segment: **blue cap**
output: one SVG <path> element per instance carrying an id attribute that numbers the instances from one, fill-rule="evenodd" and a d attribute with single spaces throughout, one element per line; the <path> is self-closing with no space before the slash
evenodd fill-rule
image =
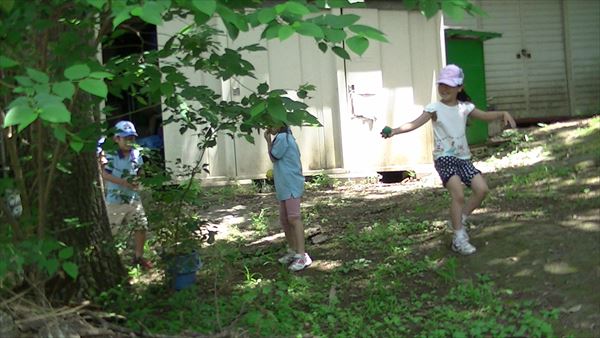
<path id="1" fill-rule="evenodd" d="M 138 136 L 135 127 L 133 123 L 129 121 L 120 121 L 115 125 L 116 131 L 115 135 L 120 137 L 137 136 Z"/>

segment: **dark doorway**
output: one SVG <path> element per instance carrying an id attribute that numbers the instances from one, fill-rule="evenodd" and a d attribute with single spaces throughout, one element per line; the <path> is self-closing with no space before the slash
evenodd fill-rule
<path id="1" fill-rule="evenodd" d="M 106 104 L 112 112 L 107 113 L 107 121 L 110 128 L 120 120 L 128 120 L 134 123 L 139 136 L 137 141 L 143 146 L 155 150 L 160 154 L 159 157 L 164 158 L 162 120 L 161 107 L 159 102 L 153 102 L 146 98 L 147 103 L 143 103 L 136 99 L 129 93 L 123 92 L 120 98 L 109 93 Z M 138 19 L 132 19 L 121 24 L 120 28 L 123 33 L 115 39 L 108 45 L 103 45 L 102 54 L 103 62 L 107 62 L 115 57 L 123 57 L 131 55 L 140 55 L 144 52 L 158 50 L 157 31 L 156 26 L 151 24 L 146 23 Z"/>
<path id="2" fill-rule="evenodd" d="M 118 120 L 125 119 L 132 121 L 136 126 L 140 137 L 150 136 L 158 133 L 160 125 L 161 108 L 154 103 L 149 102 L 145 105 L 136 100 L 128 93 L 122 93 L 122 98 L 109 94 L 107 101 L 107 105 L 114 109 L 113 115 L 119 116 L 115 118 L 107 117 L 110 125 L 114 125 Z M 134 54 L 140 54 L 146 51 L 158 50 L 156 26 L 139 21 L 130 20 L 122 25 L 125 33 L 116 38 L 111 45 L 103 46 L 102 52 L 103 62 L 106 62 L 114 57 L 122 57 Z M 151 121 L 158 117 L 159 121 Z"/>

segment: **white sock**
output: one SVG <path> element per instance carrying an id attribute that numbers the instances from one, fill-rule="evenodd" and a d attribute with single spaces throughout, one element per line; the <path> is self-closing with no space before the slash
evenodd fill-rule
<path id="1" fill-rule="evenodd" d="M 455 231 L 454 234 L 455 239 L 456 238 L 463 238 L 467 236 L 468 236 L 465 228 L 463 227 Z"/>
<path id="2" fill-rule="evenodd" d="M 461 222 L 464 226 L 466 224 L 467 218 L 468 216 L 464 214 L 462 214 L 461 217 Z"/>

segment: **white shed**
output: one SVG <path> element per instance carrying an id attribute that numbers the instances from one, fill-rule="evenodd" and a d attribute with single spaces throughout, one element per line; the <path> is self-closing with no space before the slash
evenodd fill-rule
<path id="1" fill-rule="evenodd" d="M 468 18 L 460 23 L 446 19 L 447 25 L 501 33 L 503 37 L 486 41 L 484 47 L 488 106 L 500 110 L 508 110 L 520 121 L 539 121 L 583 115 L 596 114 L 600 111 L 600 1 L 594 0 L 475 0 L 474 3 L 483 8 L 489 17 Z"/>
<path id="2" fill-rule="evenodd" d="M 375 27 L 386 33 L 390 43 L 373 43 L 362 57 L 353 56 L 351 61 L 345 62 L 331 53 L 324 54 L 317 49 L 314 40 L 295 36 L 283 42 L 275 41 L 265 42 L 266 52 L 249 54 L 247 58 L 255 65 L 257 79 L 239 79 L 241 86 L 235 81 L 220 81 L 202 74 L 188 74 L 199 82 L 209 86 L 226 99 L 236 100 L 248 93 L 246 88 L 255 88 L 258 83 L 266 81 L 271 87 L 291 90 L 307 82 L 316 85 L 317 89 L 312 98 L 306 100 L 312 114 L 317 117 L 324 127 L 292 128 L 301 149 L 304 174 L 309 175 L 325 170 L 329 173 L 356 176 L 374 175 L 377 171 L 418 170 L 420 166 L 431 166 L 432 132 L 429 123 L 425 128 L 387 140 L 381 138 L 379 132 L 386 124 L 395 126 L 420 116 L 424 106 L 436 98 L 436 72 L 443 66 L 444 45 L 441 15 L 428 20 L 419 13 L 404 10 L 399 2 L 375 2 L 374 8 L 343 10 L 361 15 L 361 22 Z M 219 137 L 217 145 L 205 154 L 205 160 L 209 165 L 210 173 L 202 178 L 209 181 L 264 178 L 265 173 L 271 166 L 262 135 L 255 134 L 256 143 L 252 145 L 243 139 L 232 139 L 225 135 Z M 165 126 L 165 155 L 168 166 L 180 157 L 184 163 L 192 164 L 199 156 L 194 137 L 189 134 L 180 135 L 177 126 Z M 158 28 L 158 44 L 163 45 L 167 35 L 180 29 L 185 24 L 169 22 Z M 229 47 L 257 41 L 258 30 L 241 35 L 234 43 L 223 36 L 222 44 Z"/>

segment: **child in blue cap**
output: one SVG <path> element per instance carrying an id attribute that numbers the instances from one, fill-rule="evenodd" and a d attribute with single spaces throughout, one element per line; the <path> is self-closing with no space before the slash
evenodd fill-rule
<path id="1" fill-rule="evenodd" d="M 143 160 L 140 151 L 133 146 L 138 135 L 133 123 L 129 121 L 119 121 L 115 126 L 116 131 L 113 139 L 118 146 L 117 152 L 108 153 L 100 152 L 100 163 L 102 167 L 102 176 L 105 182 L 105 196 L 109 221 L 112 227 L 129 226 L 134 231 L 135 255 L 132 263 L 146 269 L 152 268 L 152 263 L 143 257 L 144 248 L 148 223 L 138 190 L 140 185 L 135 181 L 142 173 Z"/>

